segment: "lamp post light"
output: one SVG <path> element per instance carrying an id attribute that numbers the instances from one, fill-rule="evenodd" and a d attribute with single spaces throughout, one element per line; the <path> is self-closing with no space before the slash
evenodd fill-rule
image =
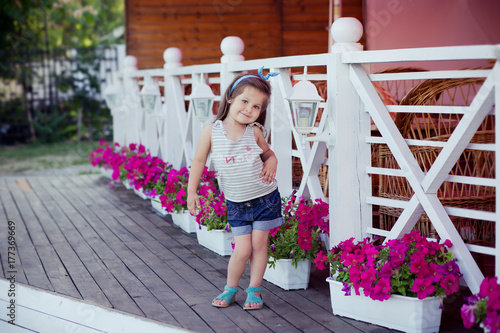
<path id="1" fill-rule="evenodd" d="M 140 92 L 141 104 L 143 109 L 147 114 L 151 114 L 155 112 L 157 104 L 161 103 L 160 102 L 160 93 L 159 88 L 151 76 L 145 76 L 145 84 Z"/>
<path id="2" fill-rule="evenodd" d="M 112 115 L 113 123 L 113 141 L 121 146 L 126 144 L 126 117 L 128 110 L 126 105 L 124 101 L 121 85 L 119 84 L 117 79 L 115 79 L 115 83 L 107 86 L 103 93 L 107 107 L 110 109 Z"/>
<path id="3" fill-rule="evenodd" d="M 212 107 L 215 97 L 210 87 L 206 83 L 203 77 L 203 74 L 200 74 L 200 82 L 194 88 L 190 97 L 196 117 L 203 123 L 207 120 L 210 115 L 211 115 Z"/>
<path id="4" fill-rule="evenodd" d="M 323 99 L 319 94 L 314 84 L 307 80 L 307 66 L 304 69 L 304 75 L 302 80 L 294 85 L 292 93 L 289 97 L 285 98 L 290 102 L 290 109 L 292 114 L 293 124 L 298 133 L 302 134 L 302 144 L 305 149 L 305 136 L 313 130 L 317 114 L 319 104 Z"/>
<path id="5" fill-rule="evenodd" d="M 122 93 L 120 87 L 116 81 L 115 79 L 115 83 L 107 86 L 103 92 L 105 99 L 106 104 L 109 109 L 113 112 L 113 110 L 123 105 L 123 98 Z"/>

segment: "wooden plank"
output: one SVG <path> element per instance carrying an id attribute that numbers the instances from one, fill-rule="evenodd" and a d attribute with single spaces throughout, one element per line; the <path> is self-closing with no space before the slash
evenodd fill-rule
<path id="1" fill-rule="evenodd" d="M 187 6 L 203 6 L 206 4 L 212 6 L 220 2 L 207 1 L 191 0 L 180 1 L 182 0 L 127 0 L 126 2 L 127 6 L 133 7 L 154 6 L 166 7 Z M 243 4 L 243 1 L 235 0 L 231 1 L 221 0 L 220 4 L 226 4 L 229 6 L 239 6 Z M 275 2 L 271 0 L 256 0 L 251 3 L 260 4 L 272 4 Z M 318 0 L 312 0 L 315 1 L 320 1 Z"/>
<path id="2" fill-rule="evenodd" d="M 17 206 L 17 203 L 10 191 L 11 188 L 18 188 L 13 178 L 5 178 L 0 189 L 0 194 L 4 207 L 7 220 L 14 221 L 16 228 L 15 233 L 17 250 L 16 265 L 16 281 L 23 283 L 28 283 L 49 290 L 53 290 L 48 279 L 43 270 L 42 264 L 27 230 L 26 225 Z"/>
<path id="3" fill-rule="evenodd" d="M 102 240 L 101 230 L 98 226 L 99 233 L 94 232 L 95 224 L 89 221 L 90 217 L 86 215 L 81 215 L 77 209 L 77 207 L 82 204 L 67 191 L 69 188 L 58 184 L 57 189 L 64 189 L 64 193 L 54 192 L 51 193 L 52 197 L 57 201 L 62 210 L 67 216 L 71 216 L 71 221 L 91 248 L 95 251 L 104 264 L 120 283 L 127 291 L 145 315 L 149 318 L 176 325 L 177 321 L 173 318 L 167 310 L 157 299 L 129 269 L 119 256 L 110 248 L 109 243 L 118 241 L 114 240 L 106 243 Z M 69 198 L 74 199 L 65 204 L 60 204 L 67 199 L 64 198 Z M 50 179 L 56 184 L 58 179 Z"/>
<path id="4" fill-rule="evenodd" d="M 16 178 L 16 183 L 17 183 L 21 191 L 31 190 L 31 188 L 29 184 L 25 178 Z"/>
<path id="5" fill-rule="evenodd" d="M 229 19 L 236 20 L 236 18 L 246 19 L 250 23 L 257 21 L 265 21 L 264 18 L 271 19 L 275 19 L 277 14 L 278 7 L 265 4 L 255 4 L 247 5 L 243 4 L 235 7 L 232 11 L 221 10 L 216 6 L 202 6 L 204 5 L 190 6 L 160 7 L 138 6 L 128 13 L 129 18 L 145 17 L 148 19 L 154 17 L 161 17 L 166 20 L 188 20 L 194 22 L 201 20 L 219 22 L 223 20 L 225 21 Z"/>
<path id="6" fill-rule="evenodd" d="M 119 283 L 103 266 L 99 264 L 99 259 L 74 227 L 71 222 L 52 199 L 47 190 L 50 186 L 35 179 L 33 182 L 38 185 L 35 190 L 38 197 L 28 198 L 31 203 L 36 209 L 37 213 L 58 256 L 62 258 L 66 261 L 81 260 L 83 264 L 90 273 L 101 289 L 113 308 L 139 315 L 144 315 Z M 74 297 L 83 298 L 80 294 L 76 295 L 65 293 L 59 290 L 65 286 L 60 283 L 53 283 L 56 292 L 67 294 Z M 69 275 L 61 273 L 57 279 L 61 280 L 70 279 Z M 75 252 L 74 256 L 67 254 Z M 60 230 L 60 225 L 64 233 Z M 39 197 L 41 201 L 37 201 Z"/>

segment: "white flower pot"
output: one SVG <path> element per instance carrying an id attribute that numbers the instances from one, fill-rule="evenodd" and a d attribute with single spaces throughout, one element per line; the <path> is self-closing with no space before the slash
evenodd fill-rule
<path id="1" fill-rule="evenodd" d="M 275 268 L 267 267 L 264 276 L 264 280 L 268 281 L 286 290 L 299 289 L 307 289 L 310 276 L 310 262 L 307 260 L 300 260 L 296 269 L 292 264 L 292 259 L 278 259 L 275 264 Z"/>
<path id="2" fill-rule="evenodd" d="M 161 215 L 164 216 L 165 216 L 168 214 L 169 214 L 167 210 L 166 209 L 162 207 L 161 202 L 154 200 L 159 200 L 157 199 L 151 199 L 152 208 Z"/>
<path id="3" fill-rule="evenodd" d="M 134 189 L 134 193 L 143 199 L 148 199 L 148 197 L 144 192 L 142 188 L 142 186 L 139 190 L 135 188 Z"/>
<path id="4" fill-rule="evenodd" d="M 197 232 L 198 223 L 195 221 L 195 217 L 191 216 L 192 215 L 188 211 L 184 211 L 180 213 L 171 213 L 172 221 L 173 219 L 173 224 L 179 227 L 183 230 L 188 233 L 193 233 Z"/>
<path id="5" fill-rule="evenodd" d="M 101 167 L 101 174 L 105 177 L 111 179 L 112 179 L 113 169 L 106 169 L 103 167 Z"/>
<path id="6" fill-rule="evenodd" d="M 321 239 L 324 244 L 326 249 L 331 249 L 330 245 L 329 236 L 324 232 L 320 232 L 319 235 Z"/>
<path id="7" fill-rule="evenodd" d="M 228 256 L 232 254 L 232 247 L 231 245 L 232 233 L 225 232 L 224 230 L 212 230 L 208 231 L 207 227 L 202 225 L 201 228 L 197 226 L 196 230 L 198 242 L 199 244 L 216 253 L 222 256 Z"/>
<path id="8" fill-rule="evenodd" d="M 415 297 L 409 297 L 398 295 L 392 295 L 388 300 L 382 301 L 374 300 L 369 297 L 364 296 L 362 292 L 358 297 L 353 290 L 351 296 L 346 296 L 342 290 L 343 284 L 332 279 L 328 278 L 330 286 L 331 299 L 333 314 L 371 323 L 373 324 L 407 332 L 417 333 L 424 332 L 438 332 L 440 327 L 442 310 L 440 307 L 440 301 L 439 297 L 428 297 L 422 300 Z"/>
<path id="9" fill-rule="evenodd" d="M 133 185 L 132 181 L 128 179 L 123 182 L 123 183 L 125 187 L 125 188 L 129 190 L 134 188 Z"/>

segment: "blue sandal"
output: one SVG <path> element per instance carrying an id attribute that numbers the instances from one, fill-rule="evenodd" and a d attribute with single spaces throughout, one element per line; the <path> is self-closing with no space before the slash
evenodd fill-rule
<path id="1" fill-rule="evenodd" d="M 242 308 L 245 310 L 255 310 L 262 309 L 264 304 L 262 299 L 255 295 L 255 292 L 260 292 L 262 291 L 262 287 L 255 288 L 253 287 L 247 287 L 246 291 L 248 295 L 246 299 L 244 304 L 252 303 L 256 303 L 259 305 L 256 307 L 248 307 L 246 306 Z"/>
<path id="2" fill-rule="evenodd" d="M 237 287 L 230 287 L 226 285 L 224 288 L 225 292 L 222 293 L 213 300 L 212 303 L 213 306 L 218 307 L 224 308 L 230 306 L 235 300 L 235 296 L 238 291 Z M 225 305 L 215 304 L 214 302 L 217 300 L 223 300 L 227 303 Z"/>

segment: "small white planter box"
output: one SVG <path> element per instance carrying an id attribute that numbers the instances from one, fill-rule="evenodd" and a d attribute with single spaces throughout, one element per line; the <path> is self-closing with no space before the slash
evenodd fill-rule
<path id="1" fill-rule="evenodd" d="M 111 179 L 112 179 L 113 169 L 106 169 L 103 167 L 101 167 L 101 174 L 105 177 Z"/>
<path id="2" fill-rule="evenodd" d="M 127 190 L 133 189 L 134 188 L 131 180 L 127 179 L 123 182 L 123 184 Z"/>
<path id="3" fill-rule="evenodd" d="M 232 233 L 225 232 L 224 230 L 212 230 L 208 231 L 207 227 L 202 225 L 201 228 L 197 227 L 196 230 L 198 242 L 199 244 L 216 253 L 222 256 L 230 256 L 232 253 L 232 248 L 231 243 Z"/>
<path id="4" fill-rule="evenodd" d="M 197 232 L 198 223 L 195 221 L 195 217 L 191 216 L 191 215 L 188 210 L 180 213 L 171 213 L 172 221 L 173 219 L 173 224 L 177 226 L 183 230 L 188 233 L 193 233 Z"/>
<path id="5" fill-rule="evenodd" d="M 326 249 L 330 249 L 331 248 L 330 245 L 329 237 L 326 233 L 322 232 L 319 235 L 321 239 L 324 244 Z"/>
<path id="6" fill-rule="evenodd" d="M 159 200 L 157 199 L 151 199 L 152 208 L 158 213 L 163 216 L 165 216 L 169 214 L 167 210 L 166 209 L 162 207 L 161 202 L 154 200 Z"/>
<path id="7" fill-rule="evenodd" d="M 331 299 L 333 314 L 371 323 L 377 325 L 412 333 L 438 332 L 440 327 L 442 310 L 440 308 L 440 299 L 437 297 L 431 297 L 421 300 L 415 297 L 409 297 L 398 295 L 392 295 L 388 300 L 382 301 L 374 300 L 368 297 L 364 296 L 362 292 L 358 297 L 353 290 L 351 296 L 346 296 L 342 290 L 343 284 L 332 279 L 328 278 L 330 286 Z"/>
<path id="8" fill-rule="evenodd" d="M 142 186 L 139 190 L 135 188 L 134 189 L 134 193 L 140 197 L 140 198 L 144 199 L 148 199 L 148 197 L 143 191 Z"/>
<path id="9" fill-rule="evenodd" d="M 297 269 L 292 264 L 292 259 L 278 259 L 275 264 L 275 269 L 267 267 L 264 276 L 264 280 L 268 281 L 286 290 L 299 289 L 307 289 L 310 276 L 310 262 L 307 260 L 302 260 L 298 262 Z"/>

